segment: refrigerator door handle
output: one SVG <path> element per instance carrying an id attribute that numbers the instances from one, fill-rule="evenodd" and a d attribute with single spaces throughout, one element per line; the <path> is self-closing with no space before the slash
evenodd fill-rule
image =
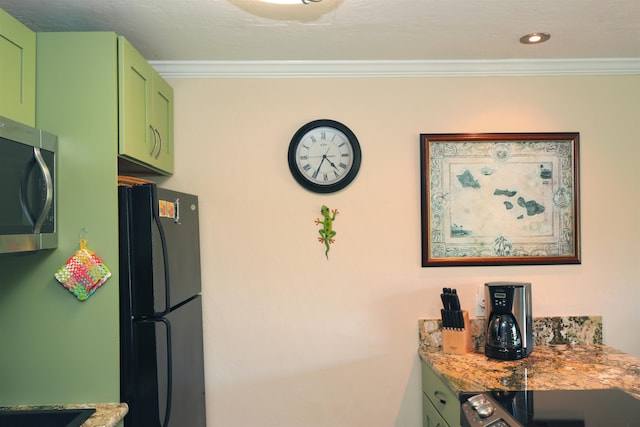
<path id="1" fill-rule="evenodd" d="M 153 185 L 152 188 L 153 218 L 155 223 L 158 228 L 162 250 L 162 256 L 164 273 L 165 295 L 165 307 L 163 311 L 157 314 L 160 316 L 164 316 L 169 313 L 171 308 L 170 301 L 170 289 L 171 285 L 170 283 L 169 264 L 166 235 L 160 220 L 159 207 L 157 192 L 157 188 Z"/>
<path id="2" fill-rule="evenodd" d="M 160 321 L 165 324 L 166 328 L 167 352 L 167 398 L 166 405 L 165 418 L 163 423 L 163 427 L 168 427 L 170 418 L 172 397 L 172 368 L 173 364 L 172 360 L 172 356 L 171 331 L 171 325 L 169 321 L 165 318 L 161 318 Z"/>
<path id="3" fill-rule="evenodd" d="M 154 319 L 146 319 L 141 322 L 148 322 L 156 324 L 161 323 L 165 325 L 166 338 L 167 376 L 166 404 L 165 411 L 164 420 L 161 427 L 168 427 L 171 413 L 172 391 L 172 378 L 173 368 L 172 370 L 173 363 L 172 359 L 171 328 L 171 324 L 166 318 L 156 318 Z"/>

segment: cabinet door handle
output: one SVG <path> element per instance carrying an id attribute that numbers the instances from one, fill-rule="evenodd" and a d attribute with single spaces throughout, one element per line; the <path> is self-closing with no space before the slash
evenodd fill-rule
<path id="1" fill-rule="evenodd" d="M 150 151 L 150 156 L 153 156 L 155 151 L 158 144 L 156 135 L 156 131 L 152 125 L 149 125 L 149 128 L 151 132 L 151 134 L 153 138 L 153 145 L 151 150 Z"/>
<path id="2" fill-rule="evenodd" d="M 157 153 L 154 157 L 156 159 L 158 158 L 161 153 L 162 149 L 162 138 L 160 133 L 157 128 L 154 128 L 154 131 L 157 136 L 159 142 L 158 146 L 159 145 Z"/>
<path id="3" fill-rule="evenodd" d="M 441 398 L 441 393 L 437 391 L 434 391 L 434 396 L 442 405 L 446 405 L 447 401 L 442 396 Z"/>

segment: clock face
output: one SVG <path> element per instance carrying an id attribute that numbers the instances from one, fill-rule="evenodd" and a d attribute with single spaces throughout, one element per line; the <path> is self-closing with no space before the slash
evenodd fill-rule
<path id="1" fill-rule="evenodd" d="M 337 191 L 347 186 L 356 176 L 360 166 L 361 154 L 359 143 L 353 132 L 344 125 L 338 122 L 330 120 L 316 120 L 305 125 L 296 132 L 289 147 L 288 159 L 290 169 L 295 179 L 304 187 L 314 192 L 327 193 Z"/>

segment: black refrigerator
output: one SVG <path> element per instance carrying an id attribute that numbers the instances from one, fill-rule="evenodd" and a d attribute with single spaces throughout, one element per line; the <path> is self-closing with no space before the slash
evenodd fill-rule
<path id="1" fill-rule="evenodd" d="M 126 427 L 205 427 L 205 406 L 202 311 L 198 203 L 197 196 L 159 188 L 154 183 L 119 188 L 120 272 L 120 318 L 121 400 L 129 404 L 129 411 L 124 421 Z"/>

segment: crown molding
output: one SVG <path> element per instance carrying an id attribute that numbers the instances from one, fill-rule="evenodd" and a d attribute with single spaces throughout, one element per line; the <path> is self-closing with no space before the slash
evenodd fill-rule
<path id="1" fill-rule="evenodd" d="M 570 75 L 631 75 L 640 74 L 640 58 L 580 58 L 576 59 L 516 59 L 494 60 L 427 60 L 405 61 L 149 61 L 164 78 L 338 78 L 397 77 L 441 77 L 464 76 L 547 76 Z"/>

